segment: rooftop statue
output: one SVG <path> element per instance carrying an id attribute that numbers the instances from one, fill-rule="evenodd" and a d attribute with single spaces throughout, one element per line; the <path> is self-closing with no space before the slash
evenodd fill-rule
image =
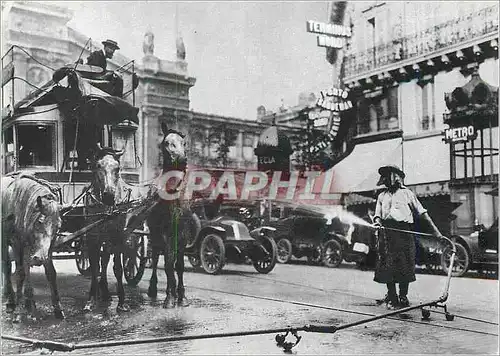
<path id="1" fill-rule="evenodd" d="M 184 43 L 182 37 L 178 37 L 176 41 L 177 59 L 180 60 L 185 60 L 186 56 L 186 51 Z"/>
<path id="2" fill-rule="evenodd" d="M 151 30 L 149 30 L 145 33 L 143 45 L 143 49 L 144 55 L 153 55 L 154 53 L 154 35 Z"/>

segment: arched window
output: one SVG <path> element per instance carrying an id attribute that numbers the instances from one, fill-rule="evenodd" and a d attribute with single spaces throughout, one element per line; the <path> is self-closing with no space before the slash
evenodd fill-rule
<path id="1" fill-rule="evenodd" d="M 243 146 L 243 158 L 248 161 L 252 160 L 254 156 L 254 138 L 252 134 L 248 133 L 246 133 L 245 135 L 244 133 Z"/>

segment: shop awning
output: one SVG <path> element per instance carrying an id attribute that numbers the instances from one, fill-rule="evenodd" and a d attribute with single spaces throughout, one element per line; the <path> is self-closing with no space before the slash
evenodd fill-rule
<path id="1" fill-rule="evenodd" d="M 376 189 L 380 177 L 378 173 L 378 168 L 387 164 L 396 164 L 400 166 L 402 161 L 401 138 L 393 139 L 361 144 L 356 145 L 352 153 L 328 171 L 322 174 L 327 176 L 331 174 L 332 182 L 329 192 L 334 193 L 348 193 L 372 191 Z"/>
<path id="2" fill-rule="evenodd" d="M 443 195 L 450 195 L 449 184 L 446 180 L 445 182 L 434 182 L 422 184 L 406 186 L 415 193 L 416 196 L 421 197 L 431 197 Z"/>
<path id="3" fill-rule="evenodd" d="M 376 198 L 364 196 L 356 193 L 350 193 L 345 196 L 344 201 L 344 205 L 348 207 L 350 206 L 354 206 L 368 204 L 373 204 L 376 202 Z"/>

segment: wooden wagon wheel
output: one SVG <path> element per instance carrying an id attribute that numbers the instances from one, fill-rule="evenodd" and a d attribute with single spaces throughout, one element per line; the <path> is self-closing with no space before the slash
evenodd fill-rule
<path id="1" fill-rule="evenodd" d="M 128 285 L 132 286 L 136 286 L 140 281 L 144 273 L 146 267 L 147 259 L 148 261 L 147 245 L 145 236 L 133 233 L 132 232 L 131 241 L 131 247 L 129 251 L 123 255 L 123 259 L 124 275 Z"/>
<path id="2" fill-rule="evenodd" d="M 91 276 L 90 262 L 88 254 L 88 248 L 84 237 L 74 240 L 75 260 L 78 272 L 84 276 Z"/>

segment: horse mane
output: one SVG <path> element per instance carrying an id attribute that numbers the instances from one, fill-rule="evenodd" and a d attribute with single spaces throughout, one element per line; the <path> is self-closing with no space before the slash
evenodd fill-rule
<path id="1" fill-rule="evenodd" d="M 7 177 L 18 178 L 23 178 L 30 179 L 39 184 L 44 186 L 48 189 L 49 189 L 52 194 L 57 197 L 57 195 L 61 189 L 58 185 L 53 184 L 50 182 L 44 179 L 37 177 L 32 174 L 27 173 L 23 172 L 13 172 L 6 175 Z"/>
<path id="2" fill-rule="evenodd" d="M 3 192 L 2 197 L 2 209 L 5 210 L 7 216 L 13 215 L 14 226 L 17 232 L 27 236 L 31 236 L 36 222 L 44 215 L 50 219 L 59 219 L 59 205 L 57 201 L 57 197 L 51 189 L 52 186 L 48 182 L 30 175 L 21 174 L 10 178 L 14 179 L 6 185 L 2 187 Z M 38 207 L 37 201 L 38 197 L 48 197 L 51 201 L 46 206 L 47 212 L 43 215 Z"/>
<path id="3" fill-rule="evenodd" d="M 166 137 L 170 134 L 176 134 L 180 136 L 184 139 L 185 138 L 185 134 L 182 133 L 176 130 L 172 129 L 169 128 L 164 134 L 164 137 Z"/>
<path id="4" fill-rule="evenodd" d="M 104 156 L 109 155 L 113 155 L 118 151 L 111 147 L 102 147 L 101 149 L 97 151 L 95 155 L 95 159 L 96 161 L 103 158 Z"/>

